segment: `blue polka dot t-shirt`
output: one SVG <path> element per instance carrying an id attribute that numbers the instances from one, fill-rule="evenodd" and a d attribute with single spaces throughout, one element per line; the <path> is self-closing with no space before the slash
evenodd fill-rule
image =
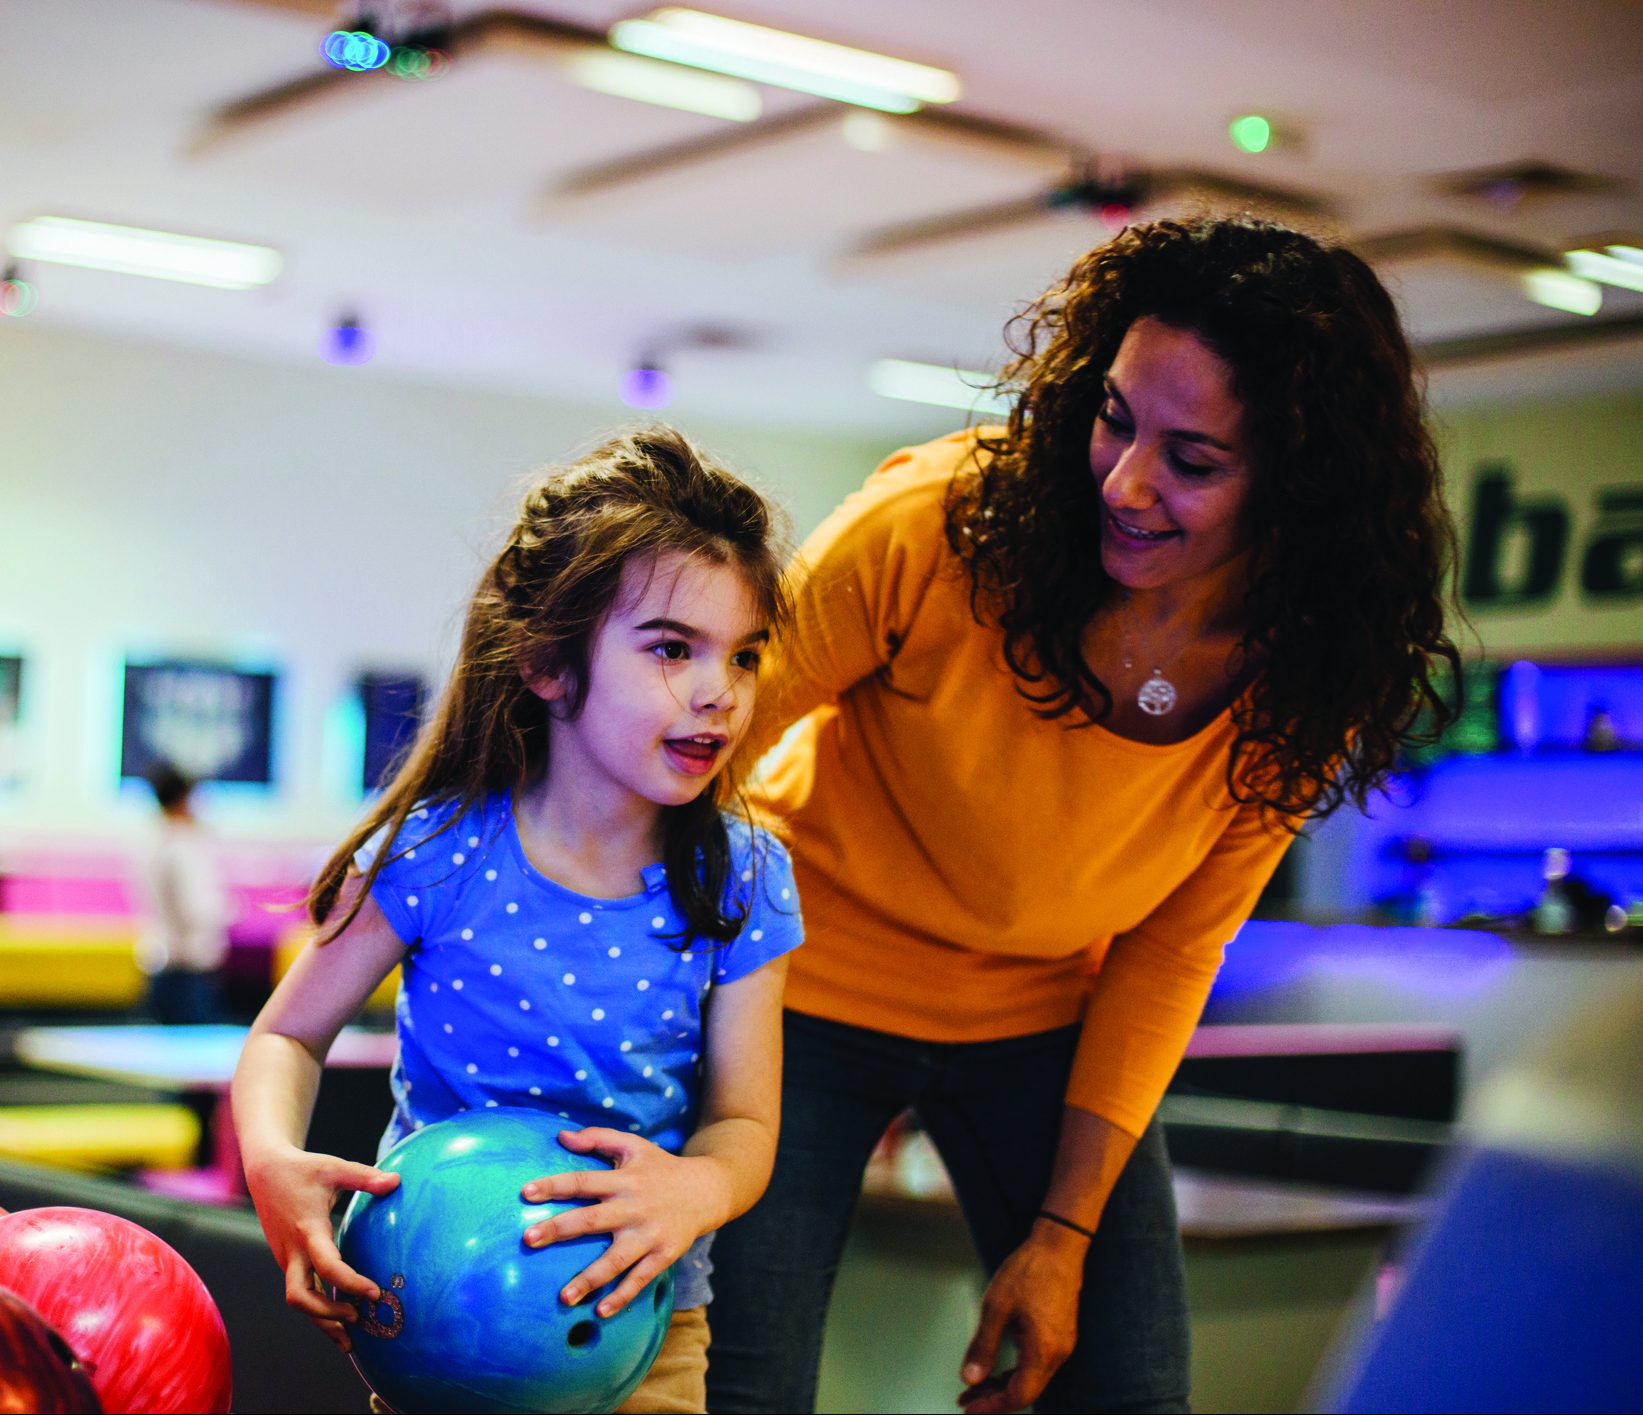
<path id="1" fill-rule="evenodd" d="M 540 873 L 527 860 L 514 823 L 510 795 L 500 792 L 448 825 L 454 806 L 417 810 L 401 829 L 371 895 L 406 948 L 396 1009 L 398 1052 L 391 1077 L 396 1110 L 382 1142 L 384 1151 L 413 1129 L 468 1109 L 505 1105 L 537 1107 L 566 1128 L 600 1125 L 630 1131 L 677 1153 L 695 1128 L 702 1064 L 702 1015 L 712 988 L 743 977 L 802 942 L 802 927 L 790 859 L 775 837 L 731 818 L 731 898 L 749 910 L 745 926 L 729 945 L 677 948 L 683 928 L 660 863 L 644 868 L 642 892 L 612 900 L 580 895 Z M 680 1308 L 708 1301 L 707 1234 L 675 1265 Z M 367 868 L 381 837 L 355 857 Z"/>

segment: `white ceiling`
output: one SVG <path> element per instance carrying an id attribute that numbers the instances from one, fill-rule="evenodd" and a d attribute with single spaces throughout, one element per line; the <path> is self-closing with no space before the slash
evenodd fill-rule
<path id="1" fill-rule="evenodd" d="M 306 361 L 337 312 L 357 309 L 379 336 L 374 370 L 612 403 L 621 371 L 646 349 L 703 324 L 745 335 L 741 346 L 681 350 L 673 359 L 681 412 L 876 435 L 906 427 L 907 412 L 866 390 L 865 366 L 883 356 L 996 365 L 1004 319 L 1104 231 L 1096 216 L 1067 209 L 965 239 L 869 258 L 853 249 L 879 229 L 1034 197 L 1076 173 L 1078 163 L 1198 170 L 1314 194 L 1334 212 L 1322 225 L 1354 238 L 1437 224 L 1554 252 L 1600 231 L 1643 231 L 1643 6 L 1628 0 L 1141 0 L 759 0 L 716 7 L 741 17 L 954 68 L 966 86 L 955 112 L 1029 130 L 1025 139 L 984 141 L 917 121 L 872 123 L 781 90 L 764 90 L 767 114 L 817 112 L 778 136 L 567 197 L 556 186 L 588 168 L 742 127 L 573 87 L 543 49 L 488 47 L 423 85 L 371 74 L 198 149 L 212 114 L 228 102 L 323 69 L 316 45 L 342 8 L 295 0 L 5 0 L 0 98 L 0 229 L 46 211 L 264 242 L 285 253 L 286 273 L 264 291 L 231 293 L 50 266 L 30 272 L 43 297 L 32 319 Z M 1524 302 L 1510 275 L 1428 258 L 1383 266 L 1418 337 L 1431 340 L 1579 322 Z M 1643 384 L 1643 336 L 1581 349 L 1439 370 L 1438 391 L 1469 399 Z M 1616 179 L 1612 193 L 1503 206 L 1435 193 L 1435 176 L 1531 158 Z M 1238 154 L 1225 136 L 1228 118 L 1251 109 L 1281 117 L 1304 141 L 1257 157 Z M 516 7 L 598 28 L 644 8 L 598 0 L 518 0 Z M 1603 317 L 1643 311 L 1643 296 L 1607 291 Z"/>

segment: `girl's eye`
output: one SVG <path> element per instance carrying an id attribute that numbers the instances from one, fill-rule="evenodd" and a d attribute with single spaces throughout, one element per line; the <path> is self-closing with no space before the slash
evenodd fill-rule
<path id="1" fill-rule="evenodd" d="M 733 661 L 736 666 L 750 672 L 757 671 L 761 660 L 759 651 L 750 649 L 742 651 L 736 655 Z"/>
<path id="2" fill-rule="evenodd" d="M 669 640 L 660 642 L 651 646 L 649 651 L 665 662 L 680 662 L 688 658 L 688 646 L 683 640 Z"/>

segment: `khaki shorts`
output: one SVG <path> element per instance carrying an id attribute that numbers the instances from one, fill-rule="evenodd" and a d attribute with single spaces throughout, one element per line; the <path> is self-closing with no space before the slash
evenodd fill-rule
<path id="1" fill-rule="evenodd" d="M 698 1307 L 673 1312 L 668 1334 L 647 1376 L 629 1399 L 618 1408 L 617 1415 L 705 1415 L 709 1333 L 705 1307 Z"/>
<path id="2" fill-rule="evenodd" d="M 667 1336 L 648 1374 L 629 1399 L 618 1409 L 617 1415 L 705 1415 L 707 1358 L 709 1330 L 704 1306 L 674 1311 Z M 388 1415 L 390 1408 L 372 1393 L 369 1407 L 375 1415 Z"/>

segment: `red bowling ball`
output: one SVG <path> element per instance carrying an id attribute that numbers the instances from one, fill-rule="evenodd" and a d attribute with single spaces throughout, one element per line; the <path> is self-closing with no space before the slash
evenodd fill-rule
<path id="1" fill-rule="evenodd" d="M 180 1415 L 184 1412 L 227 1413 L 231 1394 L 230 1352 L 222 1317 L 201 1279 L 171 1247 L 139 1225 L 113 1215 L 81 1208 L 47 1207 L 0 1217 L 0 1283 L 34 1307 L 84 1364 L 105 1410 L 151 1415 Z"/>
<path id="2" fill-rule="evenodd" d="M 72 1350 L 32 1307 L 4 1288 L 0 1288 L 0 1415 L 21 1415 L 25 1412 L 38 1412 L 42 1415 L 75 1415 L 102 1410 L 85 1370 Z"/>

